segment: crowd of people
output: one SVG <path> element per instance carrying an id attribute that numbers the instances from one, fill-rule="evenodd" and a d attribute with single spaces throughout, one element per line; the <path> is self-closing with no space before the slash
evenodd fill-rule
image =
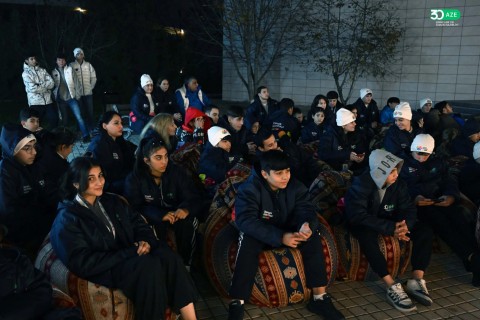
<path id="1" fill-rule="evenodd" d="M 410 102 L 392 96 L 380 111 L 370 89 L 363 88 L 354 104 L 342 105 L 335 90 L 315 96 L 306 117 L 290 98 L 272 100 L 267 87 L 261 86 L 250 105 L 245 107 L 234 105 L 222 109 L 212 104 L 195 77 L 188 77 L 182 87 L 173 92 L 167 78 L 160 76 L 155 84 L 148 74 L 143 74 L 131 100 L 130 125 L 141 138 L 138 146 L 123 138 L 122 116 L 115 111 L 106 111 L 94 126 L 92 94 L 96 80 L 95 69 L 84 58 L 83 49 L 75 48 L 75 61 L 67 65 L 65 55 L 58 53 L 52 76 L 38 66 L 34 54 L 25 58 L 23 76 L 29 106 L 21 110 L 19 123 L 3 125 L 0 137 L 3 158 L 0 164 L 0 223 L 7 227 L 6 241 L 21 248 L 33 260 L 47 233 L 59 259 L 75 274 L 94 283 L 121 289 L 135 304 L 136 319 L 163 319 L 167 305 L 187 319 L 196 319 L 194 305 L 198 295 L 189 274 L 197 253 L 198 227 L 206 218 L 211 199 L 231 168 L 240 163 L 252 167 L 251 175 L 239 188 L 235 203 L 235 224 L 240 233 L 236 264 L 230 290 L 229 319 L 243 319 L 245 301 L 249 301 L 261 250 L 284 246 L 300 249 L 304 261 L 306 281 L 314 295 L 306 308 L 328 319 L 344 319 L 326 291 L 327 277 L 315 208 L 309 197 L 308 188 L 327 163 L 334 171 L 351 171 L 354 177 L 345 197 L 345 227 L 356 237 L 372 268 L 385 283 L 387 301 L 400 311 L 409 312 L 416 308 L 413 299 L 426 306 L 433 304 L 424 277 L 431 257 L 433 233 L 437 234 L 463 262 L 467 271 L 472 272 L 472 285 L 480 287 L 480 255 L 475 233 L 476 214 L 465 202 L 480 204 L 480 124 L 474 117 L 462 118 L 446 100 L 434 104 L 431 98 L 420 99 L 417 111 Z M 386 261 L 377 244 L 377 235 L 390 235 L 401 241 L 413 241 L 411 278 L 402 284 L 388 273 Z M 170 155 L 193 146 L 200 154 L 195 171 L 175 164 Z M 76 141 L 89 143 L 86 154 L 67 162 Z M 68 106 L 75 117 L 81 137 L 68 129 Z M 173 230 L 177 252 L 168 247 L 168 233 Z"/>

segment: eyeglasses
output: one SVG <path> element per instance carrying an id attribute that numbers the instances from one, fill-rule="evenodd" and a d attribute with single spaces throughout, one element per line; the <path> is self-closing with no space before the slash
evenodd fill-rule
<path id="1" fill-rule="evenodd" d="M 418 155 L 423 156 L 429 156 L 430 154 L 431 153 L 423 152 L 417 152 Z"/>
<path id="2" fill-rule="evenodd" d="M 22 150 L 29 154 L 32 154 L 35 149 L 36 149 L 36 145 L 27 145 L 20 149 L 21 150 Z"/>

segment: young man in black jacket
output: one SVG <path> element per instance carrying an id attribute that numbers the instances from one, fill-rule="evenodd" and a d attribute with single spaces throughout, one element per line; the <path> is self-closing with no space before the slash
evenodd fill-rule
<path id="1" fill-rule="evenodd" d="M 405 283 L 407 293 L 424 305 L 431 305 L 432 301 L 429 295 L 423 275 L 429 263 L 431 254 L 432 230 L 424 224 L 417 221 L 416 210 L 414 203 L 410 198 L 406 184 L 402 181 L 397 179 L 403 163 L 402 159 L 384 150 L 379 149 L 372 152 L 369 158 L 370 169 L 354 180 L 345 197 L 346 215 L 349 229 L 358 240 L 361 248 L 372 268 L 387 285 L 387 301 L 393 305 L 397 310 L 404 312 L 412 311 L 417 309 L 404 290 L 401 283 L 395 281 L 388 271 L 386 261 L 378 245 L 378 235 L 390 235 L 401 241 L 408 241 L 413 240 L 412 267 L 412 278 Z"/>
<path id="2" fill-rule="evenodd" d="M 261 251 L 267 248 L 285 246 L 299 249 L 302 254 L 305 270 L 307 285 L 313 292 L 313 298 L 306 307 L 312 312 L 321 315 L 327 319 L 344 319 L 343 315 L 334 307 L 331 297 L 326 293 L 327 278 L 322 246 L 320 236 L 317 231 L 318 221 L 314 207 L 308 198 L 308 191 L 297 179 L 290 179 L 290 169 L 287 155 L 279 150 L 272 150 L 262 154 L 259 170 L 253 170 L 252 174 L 245 183 L 240 186 L 236 197 L 235 206 L 236 218 L 235 222 L 240 232 L 236 265 L 229 293 L 234 300 L 230 303 L 228 320 L 243 319 L 244 307 L 244 302 L 249 300 L 258 266 L 258 256 Z"/>

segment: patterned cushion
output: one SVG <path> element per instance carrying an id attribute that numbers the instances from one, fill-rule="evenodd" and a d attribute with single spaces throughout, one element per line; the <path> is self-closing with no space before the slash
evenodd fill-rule
<path id="1" fill-rule="evenodd" d="M 187 143 L 181 147 L 173 152 L 170 157 L 173 162 L 178 165 L 189 170 L 189 171 L 196 174 L 200 156 L 200 146 L 195 143 Z"/>
<path id="2" fill-rule="evenodd" d="M 361 252 L 358 240 L 351 235 L 343 226 L 334 227 L 335 238 L 338 248 L 338 253 L 340 262 L 339 271 L 339 276 L 347 279 L 360 281 L 367 280 L 367 281 L 379 279 L 370 267 L 365 255 Z M 381 251 L 386 258 L 387 264 L 387 268 L 390 274 L 394 278 L 404 273 L 410 262 L 411 253 L 412 247 L 410 242 L 399 241 L 392 236 L 385 236 L 379 235 L 378 240 Z"/>
<path id="3" fill-rule="evenodd" d="M 245 178 L 237 176 L 235 181 L 232 176 L 219 188 L 210 209 L 210 215 L 206 222 L 204 246 L 204 260 L 207 272 L 211 282 L 221 296 L 226 297 L 233 273 L 238 244 L 238 231 L 231 222 L 231 208 L 233 207 L 236 188 Z M 307 288 L 302 259 L 299 250 L 290 248 L 279 248 L 263 251 L 259 257 L 259 266 L 250 302 L 259 306 L 272 307 L 281 307 L 308 300 L 311 293 Z M 338 262 L 336 246 L 332 232 L 324 219 L 319 216 L 321 223 L 320 232 L 322 236 L 322 241 L 329 284 L 335 279 Z"/>
<path id="4" fill-rule="evenodd" d="M 82 279 L 71 273 L 57 257 L 53 249 L 48 235 L 41 247 L 35 262 L 35 267 L 44 272 L 50 280 L 51 283 L 59 289 L 69 295 L 81 310 L 85 320 L 111 319 L 112 320 L 134 320 L 134 314 L 133 303 L 118 289 L 111 289 Z M 175 319 L 175 315 L 167 311 L 167 315 L 164 319 Z"/>

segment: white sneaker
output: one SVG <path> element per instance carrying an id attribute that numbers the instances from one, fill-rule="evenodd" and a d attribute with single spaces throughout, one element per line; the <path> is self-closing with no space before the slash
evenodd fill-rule
<path id="1" fill-rule="evenodd" d="M 405 288 L 405 292 L 406 290 L 407 294 L 420 303 L 426 306 L 430 306 L 433 302 L 429 294 L 428 290 L 426 286 L 426 281 L 423 279 L 409 279 L 406 283 Z"/>
<path id="2" fill-rule="evenodd" d="M 408 296 L 405 292 L 401 284 L 402 283 L 394 283 L 391 287 L 387 289 L 387 301 L 398 310 L 402 312 L 408 312 L 416 310 L 416 307 Z"/>

